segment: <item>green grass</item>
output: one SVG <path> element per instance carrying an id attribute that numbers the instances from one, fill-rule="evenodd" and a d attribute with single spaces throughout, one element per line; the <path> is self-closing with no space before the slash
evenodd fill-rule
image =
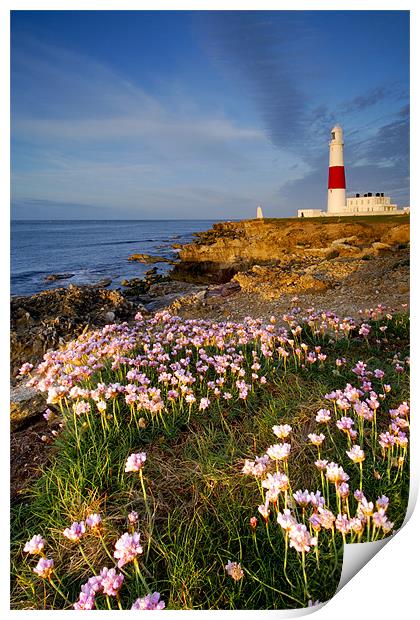
<path id="1" fill-rule="evenodd" d="M 307 217 L 301 218 L 296 217 L 282 218 L 273 218 L 265 217 L 262 221 L 266 223 L 276 224 L 280 225 L 286 223 L 296 222 L 297 219 L 305 221 L 309 220 L 312 222 L 319 222 L 323 224 L 352 223 L 383 223 L 387 222 L 395 224 L 396 223 L 409 223 L 410 219 L 410 214 L 399 214 L 397 215 L 360 215 L 338 216 Z M 254 221 L 252 220 L 244 220 L 247 221 Z"/>
<path id="2" fill-rule="evenodd" d="M 280 528 L 272 519 L 267 529 L 257 511 L 261 498 L 255 478 L 241 474 L 244 460 L 264 453 L 267 447 L 277 441 L 271 429 L 274 424 L 290 424 L 293 428 L 289 469 L 292 489 L 320 489 L 320 474 L 313 465 L 318 450 L 307 442 L 308 433 L 321 430 L 314 420 L 317 410 L 328 405 L 323 395 L 356 380 L 352 367 L 360 359 L 366 361 L 370 369 L 382 368 L 393 387 L 386 410 L 409 398 L 407 373 L 397 374 L 391 361 L 395 352 L 403 359 L 408 353 L 408 317 L 400 316 L 388 322 L 388 342 L 374 342 L 379 322 L 373 325 L 373 336 L 367 341 L 347 339 L 334 342 L 306 332 L 305 343 L 320 344 L 329 357 L 323 366 L 267 371 L 267 384 L 252 392 L 246 401 L 214 402 L 207 411 L 172 418 L 164 428 L 157 418 L 143 430 L 134 421 L 104 428 L 98 416 L 91 418 L 91 427 L 78 425 L 76 435 L 72 416 L 65 413 L 63 431 L 54 442 L 52 462 L 28 491 L 24 499 L 12 508 L 12 607 L 16 609 L 70 608 L 56 591 L 31 571 L 37 560 L 22 553 L 24 543 L 38 532 L 47 539 L 46 553 L 55 561 L 55 573 L 61 580 L 61 589 L 71 604 L 77 600 L 81 585 L 95 572 L 112 563 L 103 546 L 112 553 L 115 542 L 127 529 L 127 513 L 135 509 L 140 516 L 139 527 L 144 553 L 140 558 L 142 575 L 150 592 L 159 591 L 169 609 L 280 609 L 307 606 L 309 599 L 325 601 L 333 595 L 340 579 L 342 556 L 342 538 L 335 535 L 335 550 L 328 532 L 322 530 L 319 540 L 319 568 L 314 550 L 306 555 L 307 589 L 305 585 L 300 556 L 293 548 L 288 550 L 286 575 L 284 571 L 285 544 Z M 383 493 L 390 497 L 389 517 L 399 528 L 404 518 L 409 489 L 408 466 L 397 482 L 387 479 L 387 463 L 377 455 L 375 464 L 368 449 L 371 439 L 366 437 L 367 458 L 364 464 L 364 492 L 372 502 Z M 62 531 L 74 521 L 85 519 L 92 512 L 100 513 L 104 520 L 103 539 L 88 533 L 81 541 L 85 558 L 77 545 L 63 538 Z M 339 462 L 351 476 L 352 491 L 357 487 L 359 468 L 346 457 L 347 444 L 344 434 L 335 429 L 332 442 L 327 438 L 321 457 Z M 127 574 L 121 592 L 121 606 L 128 610 L 134 600 L 146 594 L 146 588 L 130 563 L 123 567 Z M 143 474 L 148 495 L 145 502 L 138 476 L 123 470 L 129 454 L 142 450 L 148 454 Z M 240 562 L 245 574 L 240 581 L 234 582 L 223 569 L 229 560 Z M 344 356 L 348 359 L 346 366 L 336 373 L 335 358 Z M 107 609 L 105 597 L 97 596 L 97 608 Z M 248 525 L 251 516 L 258 516 L 258 525 L 255 531 Z M 386 430 L 388 421 L 379 418 L 379 431 Z M 111 383 L 113 373 L 109 372 L 101 379 Z M 353 512 L 357 503 L 351 498 Z"/>

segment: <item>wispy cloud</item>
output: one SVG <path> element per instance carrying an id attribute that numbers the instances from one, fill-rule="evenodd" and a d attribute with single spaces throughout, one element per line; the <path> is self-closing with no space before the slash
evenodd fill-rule
<path id="1" fill-rule="evenodd" d="M 192 194 L 207 195 L 206 208 L 209 204 L 209 178 L 216 175 L 223 184 L 228 173 L 237 185 L 241 177 L 245 186 L 250 173 L 261 161 L 269 160 L 271 148 L 262 129 L 230 118 L 221 109 L 213 113 L 202 109 L 199 98 L 191 98 L 191 93 L 178 93 L 160 100 L 99 63 L 61 49 L 41 45 L 41 55 L 20 51 L 14 59 L 15 73 L 12 136 L 14 144 L 13 194 L 18 203 L 32 195 L 43 197 L 52 203 L 64 195 L 75 203 L 87 201 L 109 205 L 117 203 L 131 208 L 140 203 L 162 208 L 162 201 L 176 200 L 194 209 Z M 219 191 L 218 198 L 224 201 L 223 209 L 231 198 L 228 192 Z M 25 102 L 26 92 L 31 92 L 35 103 L 32 107 Z M 31 160 L 31 165 L 21 165 L 25 158 Z"/>
<path id="2" fill-rule="evenodd" d="M 165 137 L 168 141 L 175 140 L 190 141 L 194 139 L 212 144 L 238 140 L 263 140 L 265 137 L 263 132 L 259 129 L 238 127 L 226 120 L 204 118 L 188 121 L 170 117 L 164 113 L 158 118 L 148 118 L 140 109 L 137 116 L 116 116 L 105 118 L 85 118 L 60 120 L 52 119 L 15 119 L 14 130 L 18 137 L 51 139 L 63 139 L 73 141 L 80 141 L 95 140 L 100 141 L 136 139 L 140 137 L 146 138 Z"/>
<path id="3" fill-rule="evenodd" d="M 282 148 L 297 144 L 301 138 L 304 119 L 308 103 L 306 93 L 302 90 L 298 64 L 292 60 L 300 57 L 306 39 L 312 35 L 309 29 L 303 25 L 296 14 L 282 12 L 282 30 L 273 21 L 273 14 L 243 11 L 228 12 L 205 14 L 206 25 L 211 31 L 210 52 L 215 60 L 233 74 L 243 80 L 261 115 L 268 137 L 275 146 Z"/>
<path id="4" fill-rule="evenodd" d="M 367 108 L 375 105 L 390 96 L 391 91 L 383 86 L 376 86 L 366 93 L 358 96 L 342 104 L 340 110 L 341 114 L 346 114 L 355 112 L 359 112 Z"/>

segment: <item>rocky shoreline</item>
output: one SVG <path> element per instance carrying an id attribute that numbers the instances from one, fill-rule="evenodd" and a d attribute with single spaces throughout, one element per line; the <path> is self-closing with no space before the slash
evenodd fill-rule
<path id="1" fill-rule="evenodd" d="M 368 279 L 385 265 L 387 272 L 401 268 L 397 278 L 393 278 L 401 290 L 408 292 L 409 235 L 409 218 L 405 216 L 393 216 L 386 218 L 346 218 L 345 222 L 334 218 L 301 221 L 296 219 L 268 220 L 251 220 L 217 223 L 210 230 L 195 234 L 195 241 L 180 247 L 179 258 L 169 273 L 162 275 L 155 266 L 149 269 L 143 278 L 123 280 L 121 289 L 108 289 L 109 281 L 92 285 L 76 286 L 70 283 L 66 287 L 51 289 L 28 297 L 11 297 L 11 373 L 13 378 L 23 362 L 38 362 L 48 349 L 57 347 L 86 329 L 100 327 L 108 323 L 130 320 L 139 309 L 146 313 L 169 307 L 176 311 L 187 305 L 191 310 L 194 305 L 208 308 L 243 293 L 266 302 L 303 294 L 324 296 L 328 291 L 340 289 L 343 282 L 353 283 L 354 274 L 361 273 Z M 160 262 L 161 258 L 138 253 L 127 258 L 148 263 Z"/>

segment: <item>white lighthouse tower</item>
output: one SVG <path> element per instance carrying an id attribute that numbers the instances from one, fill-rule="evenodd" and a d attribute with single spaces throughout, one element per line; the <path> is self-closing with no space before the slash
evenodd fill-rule
<path id="1" fill-rule="evenodd" d="M 344 164 L 343 148 L 344 144 L 343 139 L 343 131 L 341 127 L 337 125 L 331 131 L 331 140 L 329 144 L 330 149 L 329 156 L 328 200 L 327 205 L 327 211 L 328 215 L 340 214 L 344 214 L 346 210 L 346 190 Z"/>

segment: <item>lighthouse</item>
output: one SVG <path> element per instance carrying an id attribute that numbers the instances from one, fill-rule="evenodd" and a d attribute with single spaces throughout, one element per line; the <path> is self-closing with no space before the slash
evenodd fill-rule
<path id="1" fill-rule="evenodd" d="M 297 214 L 299 218 L 305 217 L 310 218 L 330 216 L 352 216 L 395 215 L 407 213 L 407 208 L 403 210 L 397 208 L 397 204 L 392 204 L 390 196 L 385 196 L 383 192 L 368 192 L 363 194 L 357 193 L 353 196 L 346 199 L 346 188 L 343 149 L 344 145 L 342 128 L 337 124 L 331 131 L 331 139 L 329 143 L 329 165 L 327 211 L 314 208 L 308 208 L 298 209 Z"/>
<path id="2" fill-rule="evenodd" d="M 331 131 L 331 140 L 329 144 L 330 149 L 329 154 L 328 200 L 327 205 L 327 215 L 344 214 L 346 210 L 346 190 L 344 164 L 343 148 L 344 144 L 343 139 L 343 131 L 341 127 L 337 125 Z"/>

